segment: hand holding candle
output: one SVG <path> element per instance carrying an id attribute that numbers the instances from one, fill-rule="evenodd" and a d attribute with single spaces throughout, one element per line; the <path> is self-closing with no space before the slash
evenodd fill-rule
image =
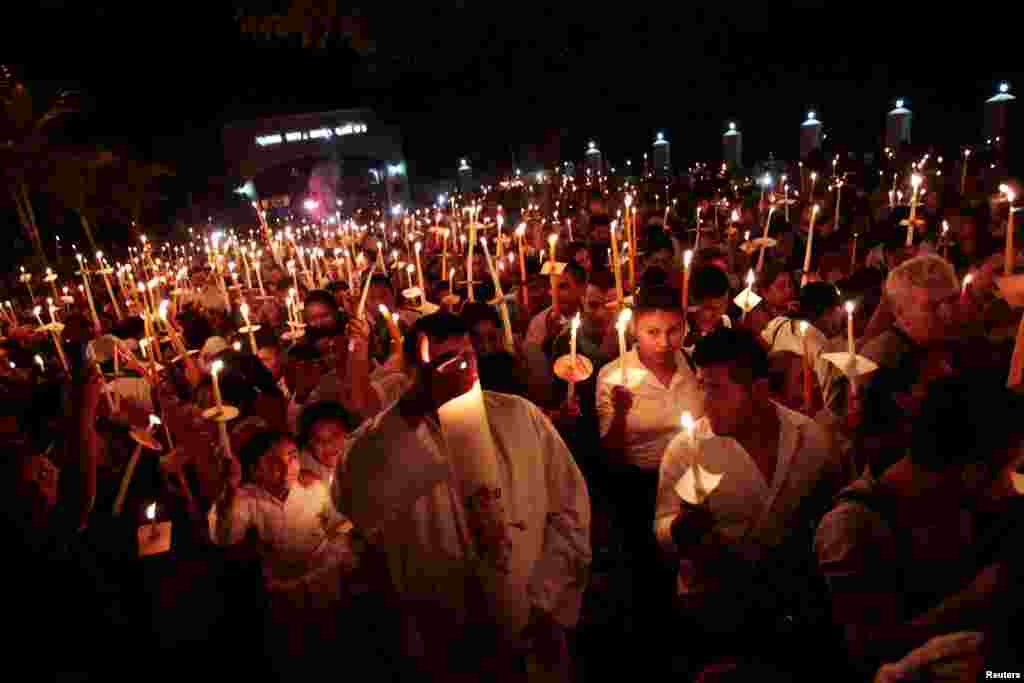
<path id="1" fill-rule="evenodd" d="M 621 380 L 621 384 L 625 387 L 627 383 L 628 369 L 628 365 L 626 339 L 626 331 L 632 316 L 632 310 L 628 308 L 624 308 L 619 315 L 616 325 L 618 336 L 620 358 Z"/>

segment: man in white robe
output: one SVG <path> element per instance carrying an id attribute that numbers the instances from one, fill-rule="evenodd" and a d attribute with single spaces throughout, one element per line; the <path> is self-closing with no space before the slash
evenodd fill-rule
<path id="1" fill-rule="evenodd" d="M 393 406 L 370 421 L 354 435 L 344 476 L 336 476 L 332 494 L 338 507 L 385 557 L 404 630 L 403 650 L 415 672 L 433 680 L 527 680 L 531 666 L 559 680 L 567 680 L 569 664 L 564 632 L 576 624 L 590 564 L 590 502 L 584 478 L 556 431 L 538 407 L 518 397 L 479 390 L 475 357 L 467 329 L 457 317 L 440 312 L 417 321 L 410 333 L 417 343 L 406 361 L 417 368 L 413 387 Z"/>

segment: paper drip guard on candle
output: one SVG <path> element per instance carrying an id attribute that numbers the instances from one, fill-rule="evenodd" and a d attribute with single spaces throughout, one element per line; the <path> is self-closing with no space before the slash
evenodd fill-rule
<path id="1" fill-rule="evenodd" d="M 238 332 L 242 334 L 248 334 L 258 332 L 263 327 L 260 325 L 247 325 L 239 328 Z"/>
<path id="2" fill-rule="evenodd" d="M 873 361 L 859 354 L 852 354 L 847 351 L 822 354 L 822 358 L 834 365 L 849 379 L 868 374 L 878 369 L 878 365 Z"/>
<path id="3" fill-rule="evenodd" d="M 36 332 L 50 333 L 61 334 L 65 328 L 65 324 L 58 322 L 52 322 L 36 328 Z"/>
<path id="4" fill-rule="evenodd" d="M 1024 274 L 1017 274 L 1008 276 L 996 277 L 996 283 L 1000 296 L 1009 306 L 1017 308 L 1024 307 Z"/>
<path id="5" fill-rule="evenodd" d="M 573 370 L 572 363 L 572 358 L 569 354 L 559 357 L 554 364 L 554 372 L 556 376 L 565 381 L 577 383 L 585 381 L 591 377 L 593 373 L 593 365 L 589 358 L 577 353 L 576 356 L 576 366 Z"/>
<path id="6" fill-rule="evenodd" d="M 748 313 L 754 309 L 763 299 L 748 286 L 734 298 L 734 302 L 744 313 Z"/>
<path id="7" fill-rule="evenodd" d="M 205 419 L 215 422 L 227 422 L 236 419 L 240 414 L 239 408 L 226 404 L 222 404 L 220 407 L 214 406 L 203 411 L 201 416 Z"/>
<path id="8" fill-rule="evenodd" d="M 674 489 L 679 497 L 691 505 L 700 505 L 704 503 L 712 492 L 717 489 L 724 477 L 724 473 L 718 474 L 713 473 L 703 468 L 697 460 L 697 455 L 695 429 L 696 425 L 691 415 L 687 412 L 683 414 L 682 422 L 684 430 L 683 434 L 689 443 L 693 456 L 689 466 L 686 471 L 676 484 Z"/>
<path id="9" fill-rule="evenodd" d="M 566 263 L 560 262 L 553 262 L 549 260 L 545 260 L 542 267 L 541 274 L 549 276 L 554 275 L 562 275 L 567 265 Z"/>
<path id="10" fill-rule="evenodd" d="M 750 254 L 763 248 L 773 248 L 777 246 L 778 242 L 775 238 L 767 237 L 760 237 L 745 242 L 740 245 L 739 249 L 744 252 Z"/>

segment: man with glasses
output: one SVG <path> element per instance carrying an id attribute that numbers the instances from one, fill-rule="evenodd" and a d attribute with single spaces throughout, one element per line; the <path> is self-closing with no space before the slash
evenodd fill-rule
<path id="1" fill-rule="evenodd" d="M 382 590 L 396 598 L 393 612 L 402 620 L 402 651 L 408 658 L 409 674 L 426 674 L 426 680 L 519 680 L 514 674 L 532 660 L 543 669 L 563 674 L 569 664 L 565 630 L 576 625 L 590 561 L 590 503 L 585 481 L 565 445 L 543 413 L 528 401 L 510 395 L 481 391 L 469 330 L 457 316 L 441 312 L 418 320 L 407 335 L 404 349 L 407 365 L 415 371 L 413 385 L 393 407 L 370 421 L 354 436 L 344 475 L 335 477 L 334 501 L 369 541 L 371 550 L 387 558 Z"/>

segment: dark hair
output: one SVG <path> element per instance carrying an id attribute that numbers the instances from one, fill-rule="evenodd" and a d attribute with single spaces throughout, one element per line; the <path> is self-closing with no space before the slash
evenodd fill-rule
<path id="1" fill-rule="evenodd" d="M 468 302 L 463 306 L 460 316 L 463 322 L 472 333 L 473 328 L 480 322 L 487 321 L 493 322 L 499 328 L 501 324 L 499 315 L 496 309 L 491 305 L 477 301 L 473 302 Z"/>
<path id="2" fill-rule="evenodd" d="M 666 285 L 657 285 L 641 289 L 637 298 L 634 313 L 637 318 L 646 313 L 657 311 L 676 313 L 682 316 L 681 298 L 678 290 Z"/>
<path id="3" fill-rule="evenodd" d="M 325 290 L 321 289 L 308 291 L 304 299 L 303 305 L 304 307 L 312 303 L 319 303 L 329 308 L 333 312 L 337 313 L 337 304 L 333 295 Z"/>
<path id="4" fill-rule="evenodd" d="M 481 355 L 478 360 L 478 369 L 481 386 L 485 390 L 521 396 L 526 398 L 528 388 L 524 369 L 516 357 L 504 351 Z"/>
<path id="5" fill-rule="evenodd" d="M 761 271 L 756 274 L 756 287 L 758 292 L 762 293 L 767 289 L 782 275 L 787 275 L 792 280 L 793 275 L 787 268 L 785 263 L 777 260 L 766 260 Z"/>
<path id="6" fill-rule="evenodd" d="M 660 227 L 656 229 L 652 228 L 648 231 L 646 248 L 649 254 L 653 254 L 659 251 L 667 250 L 674 253 L 674 247 L 671 239 Z"/>
<path id="7" fill-rule="evenodd" d="M 708 299 L 719 298 L 728 294 L 730 286 L 728 277 L 724 271 L 714 265 L 704 265 L 694 269 L 690 276 L 689 295 L 692 302 L 699 303 Z"/>
<path id="8" fill-rule="evenodd" d="M 645 269 L 640 277 L 639 288 L 663 287 L 669 285 L 669 277 L 663 268 L 656 266 L 652 266 Z"/>
<path id="9" fill-rule="evenodd" d="M 583 266 L 578 263 L 573 259 L 566 263 L 563 273 L 563 276 L 567 274 L 571 276 L 574 281 L 578 284 L 587 284 L 587 274 Z"/>
<path id="10" fill-rule="evenodd" d="M 767 351 L 754 334 L 748 330 L 720 327 L 697 341 L 693 359 L 697 366 L 703 368 L 721 365 L 730 365 L 730 378 L 739 384 L 748 385 L 759 379 L 767 378 L 771 375 Z"/>
<path id="11" fill-rule="evenodd" d="M 299 418 L 298 431 L 299 444 L 307 445 L 309 441 L 313 427 L 320 421 L 335 421 L 341 424 L 347 432 L 352 432 L 360 425 L 359 420 L 336 401 L 319 401 L 306 406 L 302 411 Z"/>
<path id="12" fill-rule="evenodd" d="M 588 284 L 592 285 L 604 291 L 615 288 L 614 277 L 610 270 L 595 270 L 591 275 Z"/>
<path id="13" fill-rule="evenodd" d="M 227 349 L 217 354 L 217 359 L 223 361 L 224 367 L 219 379 L 221 389 L 225 402 L 239 407 L 244 413 L 249 412 L 252 405 L 260 394 L 281 397 L 281 392 L 270 372 L 257 356 L 248 353 Z"/>
<path id="14" fill-rule="evenodd" d="M 799 317 L 812 323 L 831 309 L 839 304 L 839 293 L 834 285 L 824 282 L 810 282 L 800 289 L 799 300 Z"/>
<path id="15" fill-rule="evenodd" d="M 443 341 L 455 337 L 469 335 L 469 330 L 464 321 L 458 316 L 442 311 L 425 316 L 416 320 L 408 334 L 404 337 L 403 352 L 406 360 L 410 367 L 420 366 L 419 350 L 419 335 L 424 335 L 432 341 Z"/>
<path id="16" fill-rule="evenodd" d="M 372 276 L 370 283 L 371 286 L 381 286 L 385 287 L 394 294 L 394 288 L 391 279 L 385 275 L 380 274 L 376 274 Z"/>
<path id="17" fill-rule="evenodd" d="M 294 442 L 294 438 L 286 432 L 275 430 L 260 430 L 250 435 L 239 450 L 239 462 L 242 468 L 243 478 L 247 481 L 253 481 L 255 470 L 261 458 L 265 455 L 275 446 L 285 440 Z"/>
<path id="18" fill-rule="evenodd" d="M 728 255 L 726 251 L 716 246 L 710 246 L 699 249 L 694 256 L 694 266 L 697 267 L 705 266 L 716 260 L 728 260 Z"/>
<path id="19" fill-rule="evenodd" d="M 255 333 L 256 340 L 258 349 L 271 349 L 278 352 L 283 351 L 283 346 L 279 337 L 269 327 L 264 327 Z"/>
<path id="20" fill-rule="evenodd" d="M 1018 418 L 1022 407 L 1022 396 L 1006 387 L 1003 375 L 985 373 L 980 376 L 943 378 L 931 384 L 913 428 L 910 457 L 913 462 L 928 471 L 937 471 L 951 465 L 962 465 L 974 462 L 991 461 L 999 452 L 1012 446 L 1024 436 L 1024 424 Z"/>

